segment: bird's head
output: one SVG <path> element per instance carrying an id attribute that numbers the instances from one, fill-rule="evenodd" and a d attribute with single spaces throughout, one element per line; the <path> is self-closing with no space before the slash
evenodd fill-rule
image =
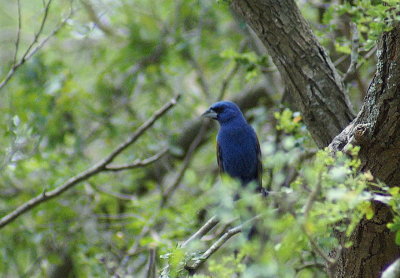
<path id="1" fill-rule="evenodd" d="M 222 124 L 226 123 L 235 119 L 244 119 L 243 115 L 239 108 L 235 103 L 228 101 L 221 101 L 213 104 L 202 116 L 203 117 L 211 118 L 216 120 L 221 124 Z"/>

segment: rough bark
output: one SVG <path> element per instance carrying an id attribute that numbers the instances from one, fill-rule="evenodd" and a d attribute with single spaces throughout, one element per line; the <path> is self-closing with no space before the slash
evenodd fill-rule
<path id="1" fill-rule="evenodd" d="M 264 44 L 281 74 L 286 86 L 295 100 L 303 116 L 305 122 L 313 138 L 319 147 L 327 146 L 337 134 L 343 130 L 354 118 L 351 106 L 346 94 L 341 78 L 334 67 L 329 57 L 314 36 L 308 24 L 301 15 L 298 8 L 293 0 L 233 0 L 231 4 L 233 9 L 244 18 L 247 23 L 255 32 Z"/>
<path id="2" fill-rule="evenodd" d="M 335 151 L 345 149 L 350 144 L 361 145 L 360 157 L 363 164 L 362 170 L 370 170 L 375 177 L 391 186 L 400 186 L 400 26 L 395 26 L 393 30 L 384 34 L 380 40 L 377 55 L 378 59 L 377 70 L 369 88 L 362 108 L 356 119 L 350 123 L 353 115 L 341 81 L 329 58 L 316 40 L 293 0 L 232 0 L 232 6 L 254 30 L 263 42 L 278 68 L 290 93 L 296 101 L 311 135 L 320 147 L 330 144 L 330 148 Z M 356 277 L 378 277 L 387 266 L 400 256 L 400 249 L 395 245 L 394 236 L 385 226 L 393 218 L 389 208 L 383 204 L 374 202 L 375 216 L 370 220 L 362 220 L 351 237 L 353 244 L 350 248 L 344 249 L 334 270 L 335 277 L 349 278 Z"/>
<path id="3" fill-rule="evenodd" d="M 396 25 L 391 32 L 384 33 L 379 43 L 377 54 L 378 60 L 376 73 L 369 87 L 362 109 L 354 121 L 334 139 L 329 147 L 335 151 L 346 149 L 346 144 L 361 145 L 360 154 L 363 170 L 370 170 L 373 175 L 390 186 L 400 186 L 400 180 L 400 44 L 400 26 Z M 400 255 L 400 248 L 394 244 L 394 235 L 385 226 L 392 219 L 392 215 L 388 207 L 379 203 L 374 204 L 375 216 L 371 221 L 363 219 L 350 239 L 355 243 L 351 248 L 345 249 L 340 258 L 336 271 L 336 277 L 378 277 L 383 270 Z"/>
<path id="4" fill-rule="evenodd" d="M 389 32 L 383 34 L 378 46 L 377 55 L 378 60 L 376 73 L 370 85 L 362 108 L 355 120 L 333 140 L 330 146 L 333 150 L 342 150 L 347 143 L 357 144 L 362 147 L 360 153 L 365 169 L 370 169 L 375 176 L 384 181 L 390 185 L 400 185 L 400 162 L 399 158 L 400 146 L 400 39 L 400 26 L 398 25 Z"/>

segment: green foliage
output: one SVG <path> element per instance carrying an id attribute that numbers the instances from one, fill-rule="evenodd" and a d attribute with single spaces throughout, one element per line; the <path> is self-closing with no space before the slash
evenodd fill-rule
<path id="1" fill-rule="evenodd" d="M 301 277 L 326 276 L 325 271 L 317 266 L 325 263 L 310 243 L 312 239 L 327 255 L 330 250 L 337 248 L 339 243 L 333 234 L 342 233 L 346 236 L 342 248 L 350 247 L 352 243 L 349 237 L 356 226 L 362 218 L 372 219 L 374 212 L 371 202 L 375 197 L 368 189 L 376 185 L 370 172 L 359 174 L 360 161 L 358 157 L 359 147 L 350 147 L 346 154 L 339 152 L 333 156 L 328 150 L 321 150 L 310 156 L 310 149 L 304 148 L 304 144 L 288 144 L 284 141 L 297 141 L 301 138 L 303 143 L 310 139 L 302 127 L 301 120 L 286 108 L 280 113 L 273 114 L 277 120 L 277 129 L 286 131 L 284 139 L 280 143 L 264 141 L 262 145 L 264 156 L 264 165 L 266 169 L 265 184 L 271 189 L 268 198 L 264 199 L 254 194 L 253 188 L 241 188 L 238 183 L 226 177 L 217 187 L 207 194 L 218 200 L 209 215 L 217 215 L 224 222 L 229 222 L 233 219 L 248 220 L 257 215 L 261 215 L 261 220 L 257 221 L 257 230 L 266 234 L 268 241 L 259 238 L 249 241 L 246 237 L 246 228 L 242 234 L 231 240 L 208 264 L 209 275 L 200 275 L 195 277 L 213 277 L 217 275 L 223 277 L 231 277 L 235 272 L 245 277 Z M 195 241 L 186 248 L 179 251 L 180 257 L 184 253 L 185 258 L 179 261 L 186 263 L 198 259 L 211 243 Z M 186 276 L 183 264 L 176 266 L 170 261 L 169 265 L 171 270 L 168 277 L 179 277 Z M 288 167 L 293 167 L 294 174 L 289 180 L 285 177 Z M 240 192 L 241 200 L 234 202 L 232 198 L 236 192 Z M 175 274 L 174 267 L 178 268 L 181 276 Z M 237 256 L 233 256 L 234 250 L 240 250 Z M 303 265 L 311 264 L 310 268 L 303 269 Z M 306 156 L 313 158 L 304 160 Z M 240 224 L 237 220 L 233 223 Z M 250 260 L 251 264 L 245 263 Z"/>
<path id="2" fill-rule="evenodd" d="M 278 122 L 277 127 L 276 125 L 277 130 L 282 130 L 287 133 L 291 133 L 295 135 L 299 135 L 299 130 L 301 126 L 300 122 L 302 118 L 301 117 L 299 113 L 294 113 L 290 110 L 288 109 L 284 109 L 281 113 L 277 112 L 273 113 L 275 117 Z"/>
<path id="3" fill-rule="evenodd" d="M 391 29 L 394 22 L 398 21 L 400 17 L 397 15 L 399 11 L 398 1 L 396 0 L 383 1 L 363 0 L 357 0 L 355 1 L 346 1 L 342 4 L 338 5 L 331 5 L 324 14 L 323 20 L 323 24 L 327 25 L 332 30 L 338 27 L 334 22 L 334 21 L 338 22 L 336 17 L 345 15 L 350 17 L 352 22 L 356 23 L 358 29 L 361 34 L 363 34 L 360 38 L 361 45 L 365 50 L 369 50 L 375 45 L 376 41 L 382 33 Z M 347 40 L 347 42 L 342 38 L 335 43 L 336 51 L 347 54 L 349 54 L 351 50 L 351 45 Z"/>
<path id="4" fill-rule="evenodd" d="M 225 59 L 229 59 L 234 61 L 244 66 L 245 68 L 246 73 L 245 77 L 247 81 L 248 81 L 257 76 L 260 74 L 260 70 L 259 72 L 260 67 L 266 67 L 267 65 L 267 58 L 266 56 L 262 56 L 260 57 L 253 52 L 238 53 L 238 52 L 231 48 L 225 50 L 221 53 L 221 57 Z"/>
<path id="5" fill-rule="evenodd" d="M 39 205 L 0 230 L 0 273 L 5 277 L 50 277 L 55 269 L 68 261 L 72 262 L 73 277 L 145 277 L 150 250 L 156 250 L 156 269 L 165 277 L 186 277 L 185 264 L 201 259 L 203 254 L 226 228 L 232 228 L 261 213 L 257 228 L 265 233 L 266 239 L 246 240 L 249 225 L 243 227 L 244 232 L 230 239 L 204 263 L 200 271 L 194 277 L 231 277 L 239 273 L 244 277 L 326 277 L 325 271 L 319 267 L 323 262 L 310 243 L 310 237 L 327 253 L 339 244 L 333 234 L 339 232 L 349 235 L 361 218 L 372 218 L 374 211 L 371 200 L 384 202 L 393 208 L 394 218 L 389 228 L 395 232 L 400 244 L 400 193 L 397 187 L 390 188 L 375 181 L 370 172 L 359 174 L 358 147 L 333 156 L 326 150 L 316 151 L 299 113 L 284 109 L 279 113 L 269 104 L 281 100 L 281 83 L 273 74 L 270 81 L 276 88 L 268 87 L 269 95 L 257 98 L 257 106 L 246 113 L 259 135 L 263 156 L 264 186 L 270 190 L 269 198 L 264 199 L 255 194 L 251 186 L 245 189 L 227 177 L 218 178 L 215 157 L 214 126 L 205 136 L 206 140 L 195 151 L 175 190 L 163 201 L 164 196 L 185 164 L 184 157 L 189 144 L 185 135 L 196 132 L 198 117 L 218 97 L 227 74 L 237 67 L 237 71 L 228 81 L 225 99 L 231 99 L 255 86 L 263 85 L 265 71 L 270 57 L 257 55 L 242 33 L 244 24 L 233 17 L 225 1 L 172 1 L 125 0 L 121 1 L 73 1 L 74 14 L 65 27 L 15 73 L 10 81 L 0 92 L 0 216 L 4 215 L 36 196 L 59 186 L 68 179 L 95 164 L 127 138 L 160 107 L 178 93 L 182 95 L 181 101 L 114 162 L 119 165 L 150 157 L 166 147 L 170 149 L 168 156 L 154 165 L 127 171 L 102 173 L 70 189 L 54 199 Z M 360 0 L 329 8 L 323 15 L 327 30 L 318 37 L 322 39 L 338 28 L 333 23 L 338 16 L 348 14 L 359 27 L 364 49 L 370 48 L 381 31 L 387 30 L 396 18 L 397 1 L 391 0 L 385 4 Z M 1 50 L 0 80 L 6 75 L 13 62 L 18 22 L 17 1 L 2 0 L 0 8 Z M 22 18 L 21 42 L 17 58 L 21 58 L 39 27 L 43 10 L 42 1 L 20 1 Z M 70 0 L 53 1 L 40 41 L 50 34 L 68 12 Z M 182 248 L 180 244 L 195 232 L 214 214 L 222 221 L 204 237 Z M 336 51 L 349 54 L 350 41 L 339 37 Z M 307 6 L 305 14 L 314 15 L 316 10 Z M 233 196 L 240 191 L 241 201 L 233 202 Z M 368 75 L 375 69 L 367 65 L 365 71 Z M 344 246 L 352 245 L 349 238 Z M 309 201 L 313 191 L 316 197 Z"/>
<path id="6" fill-rule="evenodd" d="M 375 201 L 381 202 L 390 206 L 392 210 L 393 214 L 393 218 L 391 222 L 386 225 L 391 231 L 395 233 L 395 241 L 397 245 L 400 245 L 400 187 L 389 187 L 383 184 L 378 183 L 377 188 L 378 188 L 377 193 L 374 197 Z"/>

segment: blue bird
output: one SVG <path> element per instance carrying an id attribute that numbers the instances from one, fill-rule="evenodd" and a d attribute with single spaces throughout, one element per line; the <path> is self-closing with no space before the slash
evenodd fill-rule
<path id="1" fill-rule="evenodd" d="M 266 194 L 262 187 L 262 171 L 261 152 L 259 142 L 256 134 L 254 130 L 247 122 L 238 106 L 235 103 L 227 101 L 222 101 L 214 103 L 202 116 L 219 121 L 220 129 L 217 136 L 217 159 L 220 172 L 225 173 L 234 178 L 240 180 L 242 187 L 254 181 L 258 184 L 257 191 Z"/>

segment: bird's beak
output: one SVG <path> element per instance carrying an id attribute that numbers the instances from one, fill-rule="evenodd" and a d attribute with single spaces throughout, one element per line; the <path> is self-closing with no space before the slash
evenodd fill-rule
<path id="1" fill-rule="evenodd" d="M 217 119 L 217 113 L 213 110 L 211 108 L 209 109 L 202 114 L 201 117 L 211 118 L 213 119 Z"/>

